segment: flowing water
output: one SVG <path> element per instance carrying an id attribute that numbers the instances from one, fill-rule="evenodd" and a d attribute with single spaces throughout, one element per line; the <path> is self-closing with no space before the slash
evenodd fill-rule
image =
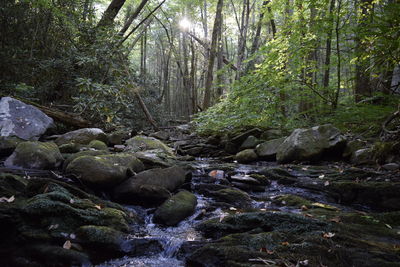
<path id="1" fill-rule="evenodd" d="M 150 267 L 174 267 L 185 266 L 184 258 L 180 257 L 179 251 L 183 243 L 190 241 L 202 241 L 203 239 L 200 233 L 195 230 L 195 226 L 204 220 L 227 215 L 219 208 L 211 209 L 207 209 L 210 205 L 215 202 L 212 198 L 208 198 L 194 192 L 197 198 L 198 203 L 194 214 L 178 224 L 176 227 L 165 227 L 152 223 L 154 209 L 147 209 L 137 206 L 124 206 L 134 211 L 138 214 L 145 218 L 144 227 L 139 233 L 132 234 L 130 238 L 135 239 L 135 238 L 156 240 L 162 245 L 162 251 L 153 255 L 146 256 L 132 257 L 127 256 L 98 265 L 98 267 L 125 267 L 132 266 L 139 267 L 143 266 Z M 253 208 L 263 210 L 276 210 L 294 213 L 300 213 L 300 210 L 292 207 L 278 206 L 273 204 L 271 200 L 280 195 L 289 194 L 301 196 L 305 196 L 310 200 L 331 205 L 340 206 L 331 202 L 321 193 L 315 190 L 311 190 L 302 188 L 279 184 L 273 180 L 270 185 L 266 186 L 264 192 L 248 192 L 254 200 L 252 203 Z M 214 183 L 219 184 L 225 175 L 228 171 L 237 175 L 247 176 L 250 172 L 256 172 L 268 166 L 273 168 L 277 163 L 259 162 L 253 165 L 247 165 L 235 163 L 224 163 L 214 159 L 197 158 L 192 164 L 193 172 L 192 186 L 201 183 L 203 179 L 209 179 L 208 173 L 213 170 L 218 170 Z M 292 173 L 299 177 L 303 174 L 294 172 Z"/>

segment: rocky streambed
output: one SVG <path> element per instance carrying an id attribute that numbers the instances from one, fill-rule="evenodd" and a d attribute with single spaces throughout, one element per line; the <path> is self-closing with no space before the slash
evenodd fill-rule
<path id="1" fill-rule="evenodd" d="M 36 134 L 29 142 L 18 136 L 19 130 L 9 137 L 2 133 L 0 145 L 0 256 L 1 266 L 225 266 L 400 266 L 400 183 L 398 142 L 367 144 L 359 140 L 350 140 L 331 125 L 326 125 L 309 129 L 298 129 L 283 139 L 282 133 L 269 130 L 265 132 L 255 129 L 224 139 L 217 137 L 200 138 L 181 126 L 167 131 L 129 136 L 124 130 L 106 134 L 100 129 L 82 129 L 57 136 L 43 136 L 38 142 Z"/>

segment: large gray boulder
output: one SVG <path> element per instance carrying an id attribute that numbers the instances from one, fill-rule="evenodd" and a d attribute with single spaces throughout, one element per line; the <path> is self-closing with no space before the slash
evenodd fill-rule
<path id="1" fill-rule="evenodd" d="M 101 129 L 97 128 L 84 128 L 77 130 L 66 133 L 62 135 L 55 140 L 55 143 L 60 146 L 61 145 L 70 143 L 83 144 L 88 144 L 92 141 L 95 140 L 99 140 L 105 142 L 107 142 L 107 137 L 106 135 Z"/>
<path id="2" fill-rule="evenodd" d="M 80 178 L 81 181 L 98 188 L 107 188 L 115 186 L 122 182 L 135 172 L 139 172 L 145 169 L 142 162 L 132 155 L 128 154 L 110 154 L 108 155 L 103 155 L 95 156 L 87 155 L 76 158 L 70 162 L 66 168 L 66 173 L 72 174 Z"/>
<path id="3" fill-rule="evenodd" d="M 282 137 L 284 138 L 275 139 L 261 143 L 262 144 L 257 145 L 256 150 L 257 155 L 261 158 L 263 159 L 270 160 L 274 160 L 276 159 L 276 155 L 279 147 L 284 141 L 286 138 L 287 137 Z"/>
<path id="4" fill-rule="evenodd" d="M 324 157 L 332 157 L 341 155 L 346 144 L 346 138 L 341 134 L 339 130 L 330 124 L 320 126 L 316 126 L 308 129 L 295 129 L 290 136 L 286 138 L 284 142 L 279 147 L 277 153 L 277 161 L 280 163 L 285 163 L 295 161 L 317 161 Z"/>
<path id="5" fill-rule="evenodd" d="M 62 164 L 63 158 L 56 144 L 49 142 L 30 141 L 26 141 L 18 144 L 14 151 L 6 160 L 4 164 L 7 167 L 12 167 L 34 169 L 53 169 L 57 168 Z"/>
<path id="6" fill-rule="evenodd" d="M 183 168 L 176 166 L 163 169 L 152 169 L 141 172 L 130 178 L 115 188 L 113 194 L 114 198 L 118 201 L 129 203 L 147 205 L 160 204 L 170 197 L 171 193 L 180 187 L 186 181 L 186 172 Z"/>
<path id="7" fill-rule="evenodd" d="M 197 204 L 197 199 L 195 195 L 185 190 L 182 190 L 167 200 L 159 207 L 157 209 L 154 214 L 154 222 L 170 226 L 178 225 L 177 224 L 184 219 L 193 214 Z"/>
<path id="8" fill-rule="evenodd" d="M 0 136 L 15 136 L 25 140 L 38 140 L 41 135 L 45 133 L 47 129 L 53 125 L 53 119 L 49 117 L 41 111 L 35 107 L 31 105 L 26 104 L 18 100 L 14 99 L 10 97 L 2 97 L 0 101 Z"/>

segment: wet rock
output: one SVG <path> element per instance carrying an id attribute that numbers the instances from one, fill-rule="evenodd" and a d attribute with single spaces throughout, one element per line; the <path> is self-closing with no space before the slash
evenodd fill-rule
<path id="1" fill-rule="evenodd" d="M 91 141 L 95 140 L 99 140 L 105 142 L 107 141 L 107 137 L 105 133 L 100 129 L 96 128 L 84 128 L 82 129 L 81 129 L 69 132 L 62 135 L 55 140 L 55 143 L 60 146 L 60 145 L 70 143 L 84 144 L 85 145 L 90 143 Z"/>
<path id="2" fill-rule="evenodd" d="M 261 169 L 260 173 L 268 178 L 272 180 L 276 180 L 281 184 L 292 184 L 296 182 L 297 180 L 296 176 L 293 175 L 286 170 L 281 168 L 266 168 L 262 170 Z"/>
<path id="3" fill-rule="evenodd" d="M 0 101 L 0 136 L 6 136 L 4 137 L 14 136 L 26 140 L 38 140 L 40 136 L 44 134 L 53 124 L 53 119 L 44 114 L 44 113 L 35 107 L 24 103 L 18 100 L 14 99 L 10 97 L 2 97 Z"/>
<path id="4" fill-rule="evenodd" d="M 240 163 L 246 163 L 255 161 L 259 158 L 258 157 L 254 149 L 245 149 L 247 150 L 240 151 L 240 152 L 236 154 L 235 159 Z"/>
<path id="5" fill-rule="evenodd" d="M 176 166 L 164 169 L 153 169 L 144 171 L 137 174 L 115 188 L 114 187 L 113 195 L 116 200 L 127 203 L 146 205 L 158 205 L 160 204 L 170 197 L 171 193 L 177 189 L 183 184 L 185 183 L 187 173 L 183 168 Z"/>
<path id="6" fill-rule="evenodd" d="M 98 262 L 114 257 L 121 257 L 125 254 L 124 247 L 124 242 L 127 235 L 110 227 L 105 226 L 89 225 L 85 225 L 80 227 L 76 231 L 76 238 L 81 241 L 79 242 L 83 249 L 91 252 L 90 257 Z"/>
<path id="7" fill-rule="evenodd" d="M 245 192 L 241 190 L 234 188 L 226 188 L 214 192 L 210 192 L 210 196 L 211 196 L 218 201 L 226 203 L 232 206 L 243 208 L 249 207 L 251 204 L 251 199 L 249 195 Z"/>
<path id="8" fill-rule="evenodd" d="M 19 176 L 6 173 L 2 173 L 1 175 L 0 173 L 0 196 L 9 198 L 13 196 L 16 196 L 25 190 L 27 184 L 27 180 Z"/>
<path id="9" fill-rule="evenodd" d="M 157 138 L 157 139 L 165 141 L 169 139 L 170 137 L 169 133 L 166 131 L 159 131 L 157 132 L 152 133 L 148 136 L 152 137 Z"/>
<path id="10" fill-rule="evenodd" d="M 356 204 L 367 205 L 372 208 L 384 211 L 396 211 L 400 210 L 400 196 L 398 193 L 400 189 L 400 183 L 388 182 L 359 182 L 344 181 L 340 182 L 332 182 L 326 189 L 340 204 Z"/>
<path id="11" fill-rule="evenodd" d="M 260 143 L 262 144 L 257 145 L 256 150 L 257 155 L 261 158 L 263 159 L 270 160 L 276 160 L 276 156 L 279 146 L 283 143 L 286 138 L 287 137 L 282 137 L 284 138 L 274 139 L 266 142 Z"/>
<path id="12" fill-rule="evenodd" d="M 193 214 L 197 204 L 197 199 L 195 195 L 185 190 L 182 190 L 167 200 L 159 207 L 157 209 L 154 214 L 154 222 L 170 226 L 178 225 L 177 224 L 184 219 Z"/>
<path id="13" fill-rule="evenodd" d="M 19 143 L 25 141 L 17 137 L 12 136 L 6 137 L 8 136 L 0 136 L 0 157 L 7 157 L 12 154 L 15 149 Z"/>
<path id="14" fill-rule="evenodd" d="M 124 242 L 123 247 L 126 252 L 126 254 L 132 257 L 145 256 L 152 256 L 158 254 L 159 254 L 163 251 L 163 247 L 159 240 L 155 238 L 136 238 L 134 239 L 130 239 Z"/>
<path id="15" fill-rule="evenodd" d="M 226 141 L 228 142 L 224 142 L 224 151 L 230 154 L 236 154 L 238 150 L 238 146 L 232 142 Z"/>
<path id="16" fill-rule="evenodd" d="M 290 136 L 280 145 L 276 155 L 278 163 L 285 163 L 295 161 L 318 161 L 325 157 L 341 156 L 346 143 L 346 138 L 342 135 L 338 129 L 329 124 L 325 125 L 319 126 L 307 129 L 295 129 Z"/>
<path id="17" fill-rule="evenodd" d="M 257 138 L 254 136 L 251 135 L 246 138 L 246 139 L 241 145 L 239 149 L 239 150 L 252 149 L 256 147 L 261 141 Z"/>
<path id="18" fill-rule="evenodd" d="M 4 163 L 6 167 L 12 167 L 32 169 L 53 169 L 57 168 L 62 164 L 63 158 L 56 144 L 50 142 L 28 141 L 27 142 L 23 142 L 18 145 L 12 154 L 8 157 Z"/>
<path id="19" fill-rule="evenodd" d="M 106 188 L 112 187 L 117 185 L 126 179 L 135 172 L 139 172 L 145 169 L 142 162 L 132 155 L 128 154 L 109 154 L 111 155 L 89 156 L 81 156 L 70 162 L 66 168 L 66 173 L 75 175 L 77 177 L 83 182 L 95 187 Z"/>
<path id="20" fill-rule="evenodd" d="M 388 163 L 382 166 L 382 168 L 386 170 L 398 170 L 400 167 L 400 165 L 396 163 Z"/>
<path id="21" fill-rule="evenodd" d="M 173 150 L 164 144 L 164 143 L 157 139 L 152 137 L 142 136 L 144 135 L 138 135 L 126 141 L 126 146 L 125 151 L 133 152 L 137 152 L 141 151 L 150 150 L 160 149 L 167 154 L 171 156 L 174 156 Z"/>

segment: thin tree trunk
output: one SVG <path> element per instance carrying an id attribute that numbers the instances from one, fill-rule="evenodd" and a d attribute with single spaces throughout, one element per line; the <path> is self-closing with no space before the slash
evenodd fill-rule
<path id="1" fill-rule="evenodd" d="M 126 1 L 127 0 L 112 0 L 105 12 L 104 12 L 102 17 L 99 22 L 98 21 L 97 27 L 102 27 L 111 25 L 114 21 L 115 18 Z"/>
<path id="2" fill-rule="evenodd" d="M 224 0 L 218 0 L 216 14 L 213 28 L 211 45 L 210 50 L 210 54 L 208 62 L 207 75 L 204 94 L 203 109 L 204 110 L 206 110 L 209 106 L 210 108 L 211 100 L 211 92 L 213 80 L 213 74 L 214 64 L 216 53 L 217 44 L 218 36 L 218 32 L 220 31 L 222 15 L 223 1 Z"/>
<path id="3" fill-rule="evenodd" d="M 135 10 L 132 14 L 132 15 L 129 16 L 127 20 L 124 24 L 123 28 L 120 30 L 118 34 L 121 36 L 123 36 L 128 29 L 132 23 L 138 16 L 148 1 L 149 0 L 142 0 L 138 7 Z"/>
<path id="4" fill-rule="evenodd" d="M 335 6 L 335 1 L 337 0 L 331 0 L 330 4 L 329 13 L 329 20 L 330 26 L 327 37 L 326 42 L 326 48 L 325 65 L 325 69 L 323 81 L 324 93 L 325 96 L 328 96 L 328 90 L 330 78 L 330 65 L 331 53 L 332 33 L 332 29 L 331 25 L 333 21 L 333 14 Z M 336 25 L 336 31 L 339 30 L 337 29 L 338 25 Z"/>

